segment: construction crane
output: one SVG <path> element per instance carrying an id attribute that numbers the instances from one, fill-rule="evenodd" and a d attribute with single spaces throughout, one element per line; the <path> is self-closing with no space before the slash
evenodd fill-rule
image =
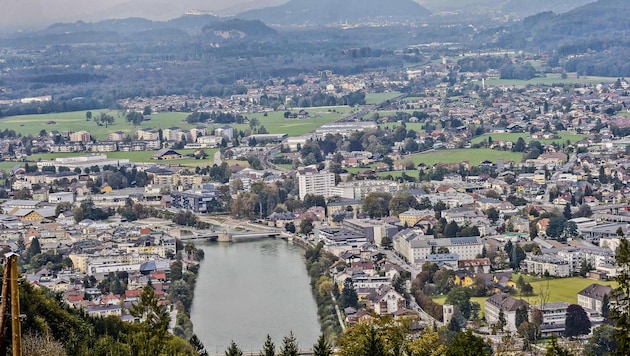
<path id="1" fill-rule="evenodd" d="M 6 259 L 2 287 L 2 297 L 0 305 L 0 349 L 1 349 L 5 334 L 5 330 L 7 319 L 9 305 L 6 304 L 8 299 L 10 302 L 11 327 L 12 333 L 12 356 L 22 356 L 20 313 L 19 296 L 18 275 L 18 259 L 19 255 L 13 252 L 5 254 Z"/>

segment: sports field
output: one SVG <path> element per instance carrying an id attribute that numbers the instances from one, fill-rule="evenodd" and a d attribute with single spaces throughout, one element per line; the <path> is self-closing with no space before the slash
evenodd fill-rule
<path id="1" fill-rule="evenodd" d="M 379 104 L 387 100 L 389 100 L 401 95 L 401 93 L 399 92 L 387 92 L 383 93 L 367 93 L 366 96 L 366 104 Z"/>

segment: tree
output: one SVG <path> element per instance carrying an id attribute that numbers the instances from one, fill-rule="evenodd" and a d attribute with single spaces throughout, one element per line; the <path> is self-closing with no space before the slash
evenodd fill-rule
<path id="1" fill-rule="evenodd" d="M 564 219 L 570 220 L 572 217 L 571 207 L 570 203 L 566 203 L 564 208 L 563 211 L 563 216 L 566 218 Z"/>
<path id="2" fill-rule="evenodd" d="M 297 341 L 292 331 L 290 331 L 288 335 L 283 338 L 283 343 L 280 349 L 278 356 L 297 356 L 299 352 L 299 349 Z"/>
<path id="3" fill-rule="evenodd" d="M 268 334 L 266 338 L 266 340 L 260 353 L 260 356 L 275 356 L 275 346 L 269 334 Z"/>
<path id="4" fill-rule="evenodd" d="M 364 212 L 368 214 L 372 218 L 388 216 L 389 214 L 389 204 L 392 197 L 391 193 L 373 192 L 367 195 L 364 200 L 363 207 Z"/>
<path id="5" fill-rule="evenodd" d="M 615 321 L 616 328 L 614 338 L 617 344 L 617 348 L 616 355 L 630 355 L 630 245 L 624 237 L 623 231 L 620 226 L 617 232 L 618 236 L 622 237 L 615 256 L 615 264 L 618 268 L 618 273 L 615 279 L 619 285 L 614 289 L 616 303 L 613 306 L 610 313 L 611 319 Z"/>
<path id="6" fill-rule="evenodd" d="M 496 208 L 492 207 L 488 209 L 485 212 L 489 220 L 491 220 L 492 223 L 496 223 L 496 222 L 499 218 L 499 213 Z"/>
<path id="7" fill-rule="evenodd" d="M 86 119 L 86 121 L 88 121 L 93 118 L 91 117 L 93 116 L 91 111 L 87 111 L 85 115 Z"/>
<path id="8" fill-rule="evenodd" d="M 527 307 L 523 305 L 522 307 L 517 308 L 515 318 L 515 325 L 517 329 L 522 323 L 527 322 L 528 322 L 528 312 Z"/>
<path id="9" fill-rule="evenodd" d="M 551 338 L 551 341 L 547 344 L 545 356 L 571 356 L 569 352 L 565 349 L 560 346 L 557 341 L 557 338 L 554 333 Z"/>
<path id="10" fill-rule="evenodd" d="M 451 220 L 446 226 L 444 230 L 444 237 L 451 238 L 455 237 L 456 236 L 458 231 L 459 231 L 459 227 L 457 223 L 453 220 Z"/>
<path id="11" fill-rule="evenodd" d="M 230 345 L 226 351 L 225 352 L 225 356 L 241 356 L 244 354 L 243 353 L 233 340 Z"/>
<path id="12" fill-rule="evenodd" d="M 347 278 L 344 282 L 342 291 L 340 301 L 343 307 L 352 307 L 356 309 L 358 308 L 358 296 L 355 289 L 353 282 L 351 278 Z"/>
<path id="13" fill-rule="evenodd" d="M 492 355 L 492 349 L 483 339 L 472 334 L 472 330 L 469 329 L 465 332 L 458 333 L 449 344 L 445 353 L 443 354 L 446 356 L 458 356 L 462 355 L 473 356 L 488 356 Z"/>
<path id="14" fill-rule="evenodd" d="M 472 306 L 470 300 L 470 289 L 463 287 L 458 286 L 452 289 L 447 295 L 446 304 L 450 304 L 456 307 L 461 313 L 465 320 L 469 320 L 471 316 Z"/>
<path id="15" fill-rule="evenodd" d="M 584 349 L 584 354 L 591 356 L 602 356 L 614 354 L 617 348 L 617 344 L 614 338 L 615 328 L 608 325 L 601 325 L 593 330 L 593 334 L 586 345 Z"/>
<path id="16" fill-rule="evenodd" d="M 565 323 L 565 331 L 564 333 L 566 337 L 575 337 L 581 335 L 586 335 L 590 333 L 591 327 L 591 323 L 589 317 L 581 306 L 576 304 L 571 304 L 567 309 Z"/>
<path id="17" fill-rule="evenodd" d="M 199 356 L 208 356 L 208 353 L 203 344 L 196 334 L 193 334 L 191 338 L 189 340 L 190 345 L 193 347 Z"/>
<path id="18" fill-rule="evenodd" d="M 333 355 L 333 351 L 332 347 L 325 339 L 324 335 L 322 334 L 321 334 L 318 339 L 316 344 L 314 344 L 313 349 L 313 355 L 316 356 L 331 356 Z"/>
<path id="19" fill-rule="evenodd" d="M 307 217 L 303 219 L 300 224 L 300 232 L 304 234 L 308 234 L 312 232 L 313 230 L 313 221 L 311 218 Z"/>

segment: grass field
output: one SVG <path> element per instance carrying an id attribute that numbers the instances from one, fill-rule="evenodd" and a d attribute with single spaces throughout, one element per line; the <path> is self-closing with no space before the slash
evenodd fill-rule
<path id="1" fill-rule="evenodd" d="M 143 122 L 140 126 L 134 126 L 126 121 L 122 113 L 117 111 L 93 110 L 93 118 L 101 112 L 107 112 L 114 117 L 115 122 L 107 127 L 97 125 L 93 120 L 87 121 L 85 117 L 85 111 L 32 115 L 13 116 L 0 119 L 0 127 L 10 129 L 22 134 L 37 136 L 42 129 L 48 132 L 52 130 L 65 131 L 89 131 L 97 140 L 104 140 L 109 133 L 119 131 L 127 133 L 131 136 L 140 128 L 146 128 L 163 129 L 175 126 L 188 130 L 194 126 L 184 121 L 190 113 L 156 113 L 152 115 L 152 120 Z M 290 136 L 298 136 L 314 130 L 324 124 L 338 120 L 345 114 L 350 112 L 352 108 L 345 106 L 341 107 L 328 107 L 306 108 L 312 117 L 304 120 L 284 119 L 284 111 L 270 112 L 265 117 L 264 113 L 246 114 L 247 118 L 257 118 L 269 133 L 286 133 Z M 249 129 L 249 124 L 231 125 L 242 130 Z M 301 110 L 297 108 L 290 111 L 295 112 Z M 47 124 L 54 121 L 54 124 Z"/>
<path id="2" fill-rule="evenodd" d="M 113 124 L 107 127 L 103 126 L 98 126 L 93 120 L 87 121 L 85 118 L 85 111 L 80 111 L 76 112 L 59 113 L 36 115 L 25 115 L 8 117 L 0 119 L 0 126 L 15 131 L 24 135 L 30 134 L 37 137 L 42 128 L 48 132 L 52 130 L 65 131 L 79 131 L 83 130 L 88 131 L 97 139 L 101 140 L 105 139 L 108 133 L 119 131 L 128 133 L 132 136 L 140 128 L 165 128 L 176 126 L 185 129 L 193 127 L 183 121 L 188 115 L 187 113 L 157 113 L 152 115 L 152 120 L 143 122 L 142 125 L 135 127 L 126 121 L 123 116 L 116 111 L 110 111 L 109 114 L 113 116 L 115 120 Z M 105 110 L 94 110 L 92 116 L 96 116 L 101 112 L 108 112 Z M 55 124 L 46 124 L 54 120 Z"/>
<path id="3" fill-rule="evenodd" d="M 594 283 L 613 286 L 613 288 L 617 286 L 616 282 L 602 281 L 596 281 L 589 279 L 580 277 L 562 278 L 555 279 L 553 278 L 540 278 L 523 275 L 525 282 L 531 284 L 534 290 L 534 295 L 529 297 L 522 296 L 517 294 L 514 298 L 522 298 L 532 305 L 541 304 L 541 291 L 546 295 L 548 290 L 548 297 L 546 302 L 567 302 L 571 304 L 577 304 L 577 293 Z M 482 309 L 482 313 L 485 313 L 485 300 L 489 297 L 474 297 L 470 299 L 480 304 Z M 446 300 L 446 296 L 437 296 L 432 299 L 439 304 L 444 304 Z M 512 279 L 515 281 L 519 278 L 520 274 L 514 274 Z"/>
<path id="4" fill-rule="evenodd" d="M 456 149 L 452 150 L 440 150 L 417 154 L 410 155 L 416 165 L 423 163 L 427 165 L 432 165 L 438 163 L 455 163 L 465 161 L 469 161 L 471 165 L 477 165 L 486 159 L 496 163 L 498 158 L 503 158 L 505 162 L 513 161 L 516 162 L 521 162 L 522 158 L 522 154 L 508 151 L 502 151 L 490 149 Z"/>
<path id="5" fill-rule="evenodd" d="M 0 162 L 0 171 L 2 171 L 9 172 L 15 165 L 20 164 L 17 162 Z"/>
<path id="6" fill-rule="evenodd" d="M 267 132 L 274 134 L 281 133 L 285 133 L 291 136 L 300 136 L 313 131 L 325 124 L 339 120 L 353 109 L 347 106 L 341 107 L 323 107 L 303 108 L 308 111 L 310 117 L 305 119 L 288 119 L 284 118 L 284 111 L 268 112 L 266 117 L 263 113 L 247 114 L 246 117 L 251 118 L 255 118 L 259 120 L 260 126 L 264 126 Z M 246 130 L 250 128 L 248 124 L 231 124 L 235 129 Z M 295 113 L 301 111 L 299 107 L 288 110 Z"/>
<path id="7" fill-rule="evenodd" d="M 561 74 L 548 74 L 544 77 L 538 77 L 528 80 L 498 79 L 489 79 L 484 82 L 488 86 L 516 86 L 539 85 L 568 84 L 586 84 L 609 83 L 613 82 L 618 78 L 606 77 L 585 76 L 577 77 L 576 73 L 567 73 L 567 78 L 565 79 L 561 78 Z"/>
<path id="8" fill-rule="evenodd" d="M 399 92 L 387 92 L 383 93 L 367 93 L 366 96 L 366 104 L 379 104 L 387 100 L 388 100 L 392 99 L 402 94 Z"/>
<path id="9" fill-rule="evenodd" d="M 490 137 L 494 140 L 503 140 L 507 141 L 516 142 L 520 136 L 527 142 L 532 140 L 529 133 L 487 133 L 471 140 L 472 144 L 483 142 L 488 140 L 488 137 Z M 568 140 L 573 143 L 583 139 L 588 135 L 579 134 L 575 134 L 565 131 L 558 132 L 558 133 L 559 138 L 555 139 L 538 139 L 536 140 L 544 144 L 550 144 L 556 142 L 559 144 L 564 144 Z"/>

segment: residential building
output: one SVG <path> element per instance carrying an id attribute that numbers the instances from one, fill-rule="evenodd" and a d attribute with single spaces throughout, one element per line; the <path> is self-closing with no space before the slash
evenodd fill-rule
<path id="1" fill-rule="evenodd" d="M 82 143 L 89 142 L 91 139 L 91 134 L 87 131 L 79 131 L 70 134 L 70 141 L 75 142 L 84 142 Z"/>
<path id="2" fill-rule="evenodd" d="M 519 308 L 524 308 L 528 311 L 529 305 L 525 300 L 512 298 L 508 293 L 496 293 L 485 301 L 485 317 L 487 322 L 492 325 L 499 322 L 501 312 L 502 310 L 506 323 L 505 328 L 512 332 L 517 332 L 516 319 L 516 313 Z"/>
<path id="3" fill-rule="evenodd" d="M 181 192 L 177 191 L 171 192 L 171 206 L 174 208 L 188 210 L 198 213 L 206 213 L 211 211 L 211 204 L 218 199 L 218 191 L 194 191 L 190 190 Z"/>
<path id="4" fill-rule="evenodd" d="M 332 189 L 335 185 L 335 173 L 319 172 L 313 169 L 300 169 L 297 173 L 299 197 L 302 201 L 307 194 L 321 195 L 327 198 L 333 196 Z"/>
<path id="5" fill-rule="evenodd" d="M 610 296 L 613 290 L 613 288 L 609 286 L 606 286 L 594 283 L 577 293 L 578 305 L 582 306 L 585 309 L 589 309 L 595 311 L 599 313 L 603 313 L 603 307 L 605 300 L 605 296 L 611 297 Z"/>
<path id="6" fill-rule="evenodd" d="M 549 303 L 537 305 L 534 308 L 542 313 L 541 336 L 544 337 L 548 337 L 553 334 L 560 335 L 564 333 L 565 327 L 566 313 L 567 309 L 570 304 L 566 302 L 552 302 L 554 303 Z"/>
<path id="7" fill-rule="evenodd" d="M 567 277 L 571 275 L 571 267 L 569 262 L 552 254 L 538 255 L 528 254 L 525 260 L 520 263 L 528 273 L 540 276 L 547 274 L 551 276 L 560 277 Z"/>
<path id="8" fill-rule="evenodd" d="M 483 252 L 483 241 L 478 236 L 470 237 L 464 237 L 435 239 L 433 235 L 424 235 L 422 230 L 405 229 L 393 236 L 393 243 L 394 249 L 411 263 L 421 265 L 427 258 L 430 255 L 438 253 L 438 250 L 445 249 L 447 253 L 456 254 L 460 260 L 467 260 L 474 259 Z"/>

